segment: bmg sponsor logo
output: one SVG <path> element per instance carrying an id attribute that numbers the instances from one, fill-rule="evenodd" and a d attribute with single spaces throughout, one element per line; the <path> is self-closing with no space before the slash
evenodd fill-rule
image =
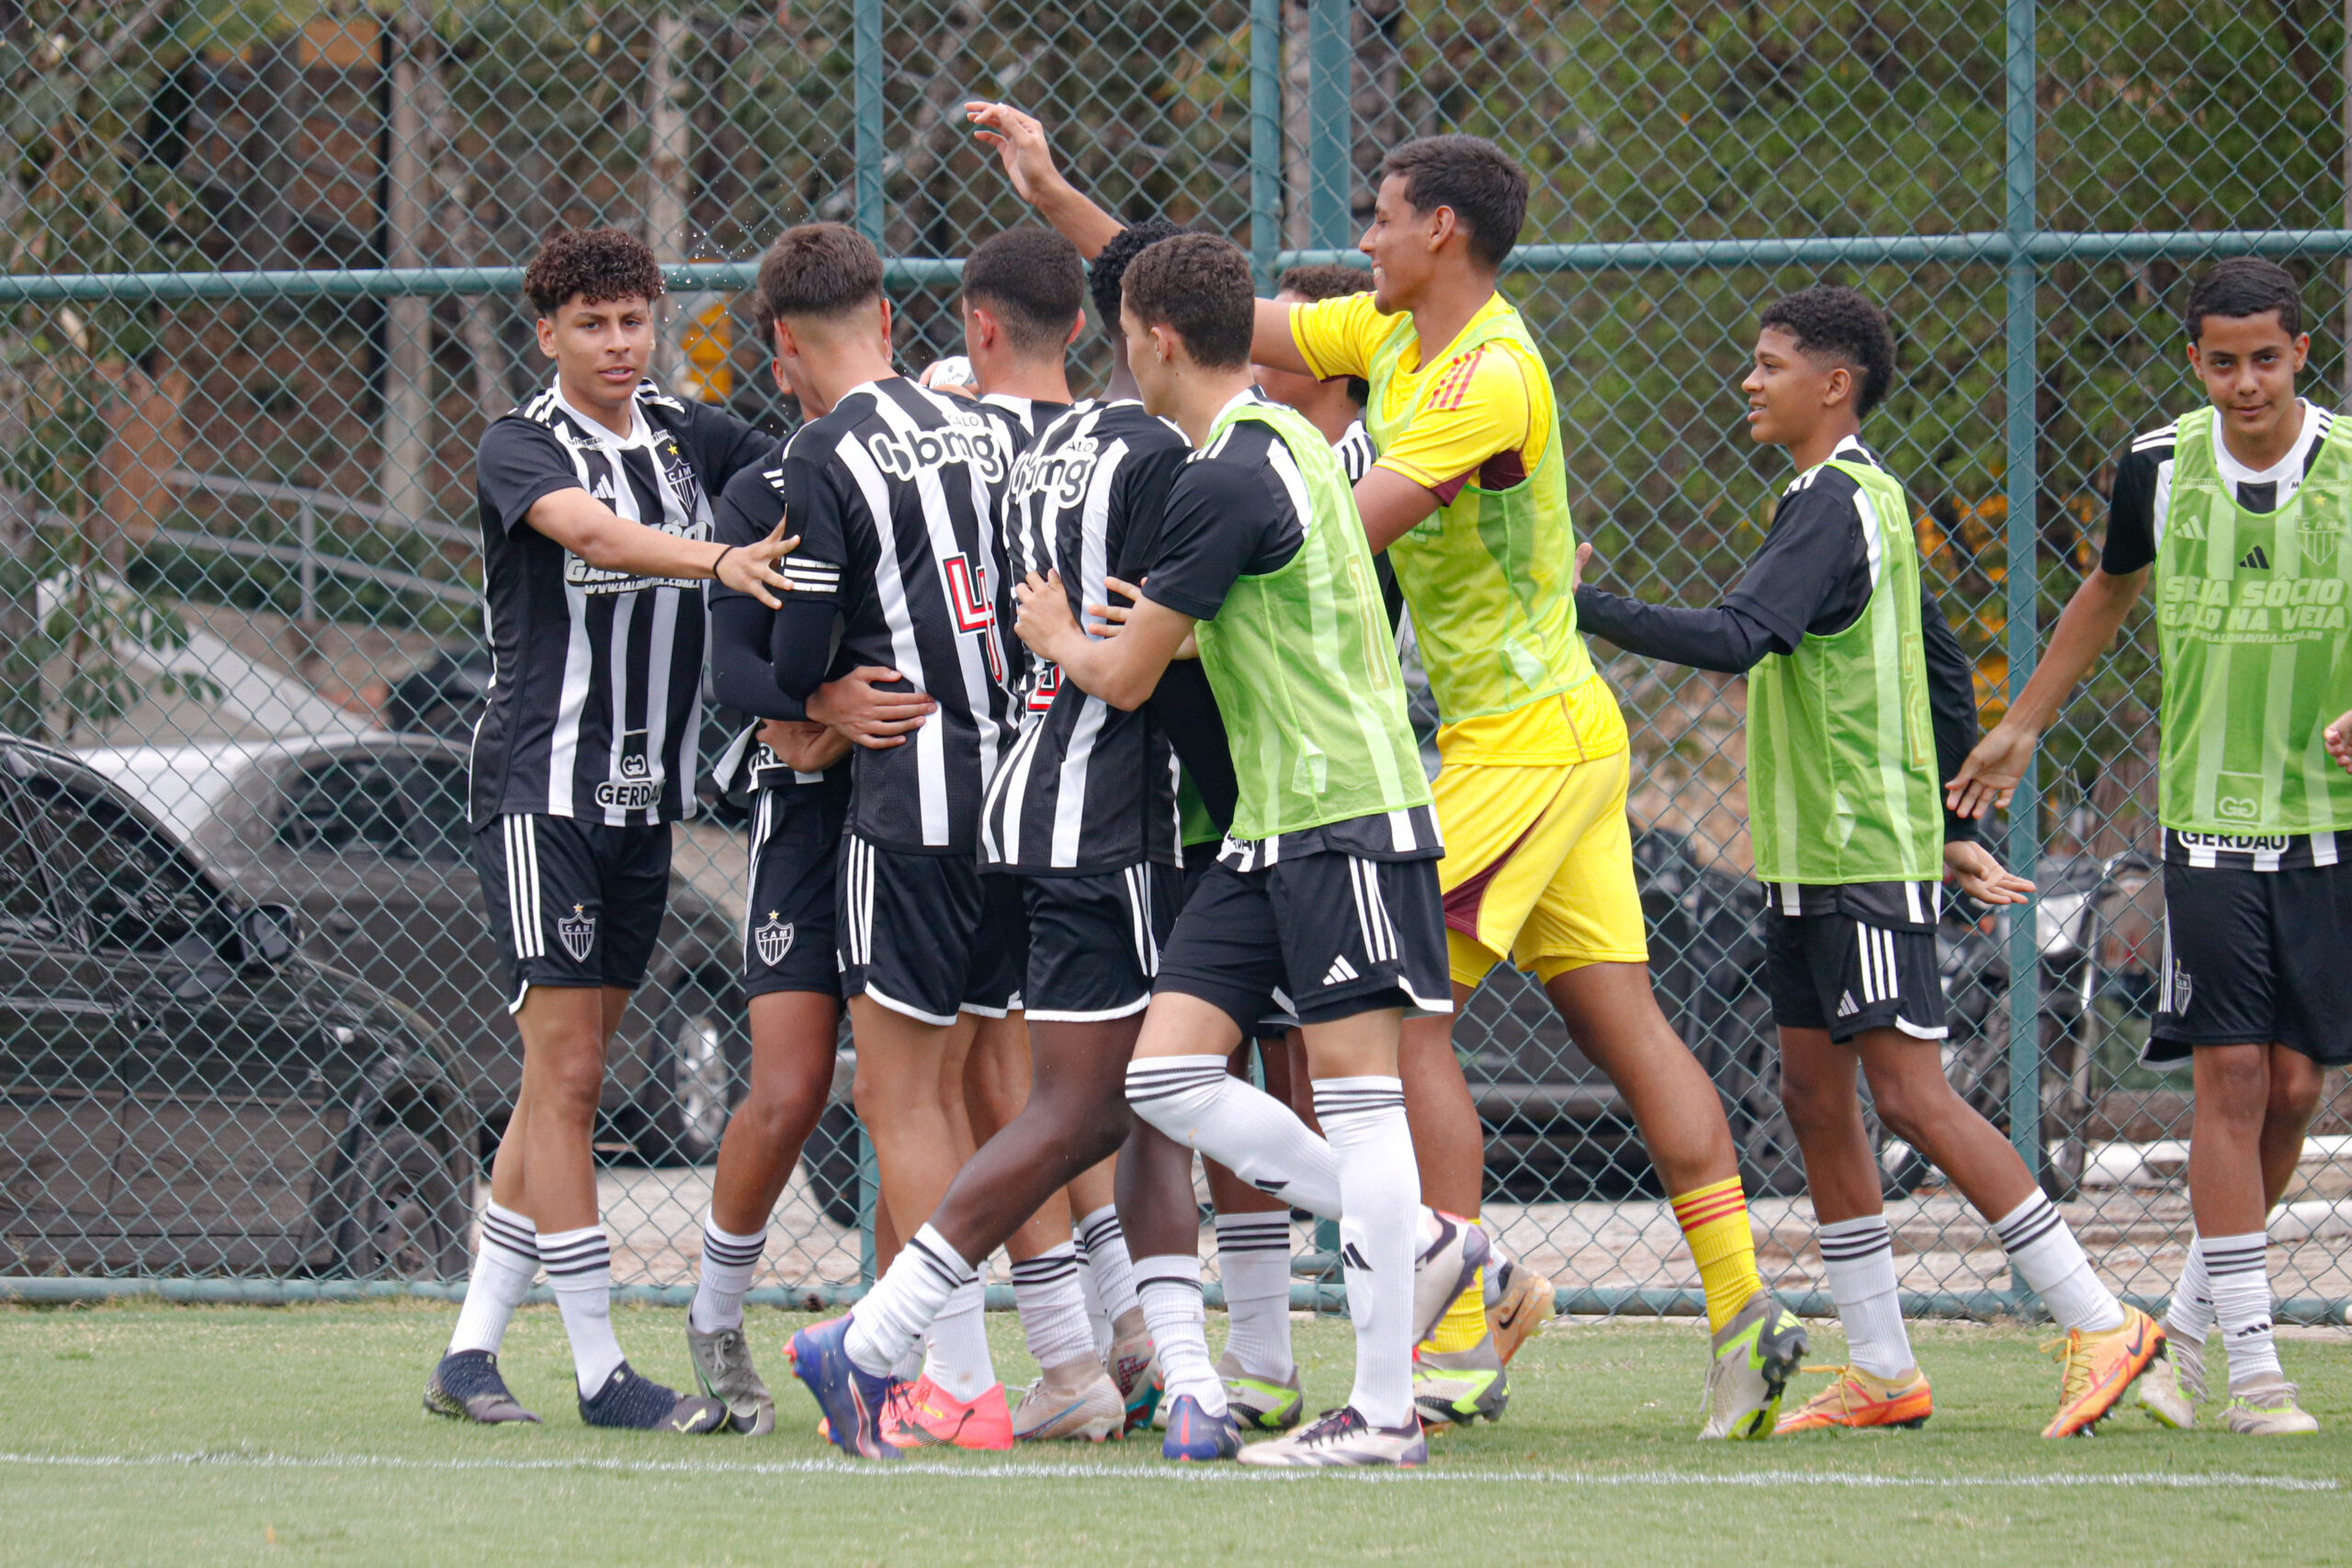
<path id="1" fill-rule="evenodd" d="M 948 466 L 969 466 L 988 483 L 998 483 L 1007 476 L 1005 454 L 994 430 L 975 414 L 969 425 L 960 423 L 946 427 L 899 434 L 883 433 L 867 436 L 865 445 L 876 466 L 892 478 L 906 481 L 922 472 Z"/>

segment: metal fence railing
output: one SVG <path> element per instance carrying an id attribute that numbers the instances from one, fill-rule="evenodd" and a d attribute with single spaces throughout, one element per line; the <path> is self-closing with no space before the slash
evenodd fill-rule
<path id="1" fill-rule="evenodd" d="M 1384 147 L 1439 129 L 1493 136 L 1532 170 L 1530 231 L 1505 280 L 1552 358 L 1580 526 L 1614 583 L 1650 597 L 1711 604 L 1759 539 L 1776 484 L 1736 436 L 1736 382 L 1761 304 L 1823 275 L 1868 288 L 1897 322 L 1900 383 L 1869 433 L 1912 491 L 1924 566 L 1974 661 L 1988 720 L 2030 674 L 2040 636 L 2094 556 L 2113 457 L 2133 433 L 2193 405 L 2174 318 L 2190 271 L 2216 255 L 2261 252 L 2297 268 L 2317 331 L 2306 390 L 2324 402 L 2352 378 L 2352 45 L 2337 9 L 2189 0 L 1680 3 L 1543 9 L 1498 0 L 1112 0 L 1087 7 L 926 0 L 595 7 L 562 0 L 76 6 L 33 0 L 0 12 L 0 1293 L 262 1295 L 444 1290 L 465 1270 L 479 1164 L 520 1071 L 463 844 L 463 743 L 481 692 L 471 455 L 481 428 L 541 378 L 518 269 L 551 225 L 601 220 L 644 233 L 673 279 L 660 374 L 681 392 L 785 428 L 741 292 L 772 233 L 812 215 L 854 222 L 884 248 L 910 367 L 956 348 L 956 258 L 1025 212 L 959 115 L 967 96 L 1009 97 L 1044 118 L 1072 176 L 1107 207 L 1231 232 L 1268 278 L 1295 261 L 1349 260 Z M 2042 1171 L 2112 1285 L 2141 1300 L 2166 1293 L 2186 1244 L 2187 1082 L 2140 1069 L 2154 961 L 2153 640 L 2136 618 L 2017 795 L 2004 841 L 2044 892 L 2021 919 L 1945 921 L 1951 1075 Z M 1798 1304 L 1827 1306 L 1760 996 L 1745 823 L 1743 685 L 1600 648 L 1636 737 L 1633 810 L 1659 991 L 1731 1109 L 1767 1274 Z M 1456 1030 L 1488 1133 L 1490 1216 L 1578 1311 L 1693 1311 L 1697 1280 L 1623 1109 L 1525 977 L 1498 973 Z M 744 857 L 740 831 L 705 821 L 681 829 L 671 921 L 610 1075 L 601 1198 L 621 1280 L 648 1292 L 690 1284 L 713 1146 L 749 1053 L 734 957 Z M 2352 1300 L 2352 1100 L 2338 1076 L 2272 1236 L 2280 1316 L 2341 1323 Z M 842 1093 L 776 1213 L 762 1287 L 774 1300 L 855 1291 L 865 1270 L 860 1139 Z M 1897 1144 L 1884 1152 L 1905 1289 L 1928 1311 L 1988 1313 L 2018 1302 L 2000 1248 L 1939 1174 Z M 238 911 L 266 902 L 297 910 L 302 960 L 244 972 L 219 954 L 271 937 Z M 1099 385 L 1106 347 L 1088 333 L 1072 379 Z"/>

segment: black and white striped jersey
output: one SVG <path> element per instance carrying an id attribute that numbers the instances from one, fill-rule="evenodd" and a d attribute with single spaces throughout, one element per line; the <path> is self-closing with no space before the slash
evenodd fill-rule
<path id="1" fill-rule="evenodd" d="M 989 788 L 981 843 L 984 863 L 1029 874 L 1093 874 L 1151 860 L 1173 865 L 1178 855 L 1172 777 L 1167 744 L 1142 709 L 1124 713 L 1062 679 L 1057 667 L 1030 660 L 1016 688 L 1022 728 Z M 1132 400 L 1089 400 L 1077 405 L 1047 426 L 1016 461 L 1000 512 L 1009 581 L 1059 570 L 1074 615 L 1083 617 L 1085 604 L 1108 603 L 1107 575 L 1133 581 L 1148 561 L 1167 490 L 1192 450 L 1181 432 Z"/>
<path id="2" fill-rule="evenodd" d="M 477 452 L 477 486 L 485 563 L 486 617 L 495 672 L 487 707 L 476 728 L 471 757 L 470 812 L 477 826 L 502 813 L 548 815 L 620 826 L 657 824 L 691 814 L 705 626 L 699 581 L 650 579 L 594 568 L 523 521 L 533 502 L 558 491 L 583 489 L 623 518 L 689 538 L 708 538 L 713 522 L 709 495 L 773 447 L 773 439 L 722 411 L 675 400 L 649 380 L 637 389 L 632 433 L 623 438 L 570 406 L 555 384 L 491 424 Z"/>
<path id="3" fill-rule="evenodd" d="M 849 829 L 873 844 L 901 852 L 972 854 L 976 850 L 983 789 L 1014 730 L 1001 610 L 1008 601 L 996 523 L 998 498 L 1010 475 L 1015 453 L 1003 422 L 976 412 L 970 403 L 895 377 L 854 388 L 828 414 L 803 426 L 785 446 L 777 480 L 792 533 L 797 536 L 795 594 L 838 604 L 842 631 L 834 668 L 888 666 L 939 705 L 898 748 L 854 750 Z M 819 585 L 828 566 L 839 567 L 837 588 Z"/>
<path id="4" fill-rule="evenodd" d="M 1360 418 L 1352 423 L 1332 447 L 1350 485 L 1359 482 L 1374 464 L 1377 455 L 1363 422 Z"/>
<path id="5" fill-rule="evenodd" d="M 1002 393 L 989 393 L 978 398 L 976 407 L 1001 419 L 1016 434 L 1016 450 L 1025 449 L 1048 424 L 1074 405 L 1070 403 L 1019 397 Z"/>

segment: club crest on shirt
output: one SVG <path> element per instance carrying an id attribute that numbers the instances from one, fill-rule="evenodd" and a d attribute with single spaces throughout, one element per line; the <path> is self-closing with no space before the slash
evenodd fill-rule
<path id="1" fill-rule="evenodd" d="M 767 921 L 753 931 L 754 950 L 759 960 L 763 965 L 772 967 L 782 963 L 792 948 L 795 937 L 795 923 L 780 921 L 775 911 L 770 911 Z"/>
<path id="2" fill-rule="evenodd" d="M 595 934 L 596 918 L 585 914 L 583 905 L 574 903 L 572 916 L 560 919 L 557 924 L 558 937 L 565 951 L 577 962 L 585 962 L 593 949 Z"/>

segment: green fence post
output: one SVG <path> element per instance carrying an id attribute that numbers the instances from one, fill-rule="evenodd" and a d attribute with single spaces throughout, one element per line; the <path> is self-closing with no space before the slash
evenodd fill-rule
<path id="1" fill-rule="evenodd" d="M 1326 249 L 1341 249 L 1352 244 L 1350 202 L 1351 85 L 1351 53 L 1350 40 L 1351 0 L 1309 0 L 1309 58 L 1308 114 L 1309 211 L 1312 245 Z"/>
<path id="2" fill-rule="evenodd" d="M 2007 621 L 2009 696 L 2014 701 L 2031 674 L 2038 652 L 2037 264 L 2030 247 L 2036 230 L 2036 0 L 2006 0 L 2007 231 L 2010 245 L 2006 272 Z M 2044 1162 L 2040 1129 L 2041 1011 L 2037 902 L 2009 910 L 2009 1115 L 2013 1143 L 2038 1180 Z M 2036 771 L 2030 761 L 2009 806 L 2007 863 L 2023 875 L 2034 875 L 2040 853 L 2040 802 Z"/>
<path id="3" fill-rule="evenodd" d="M 1250 27 L 1250 250 L 1258 289 L 1262 296 L 1272 292 L 1283 212 L 1282 170 L 1282 0 L 1252 0 Z"/>
<path id="4" fill-rule="evenodd" d="M 884 183 L 883 15 L 881 0 L 856 0 L 854 14 L 854 227 L 879 249 L 884 242 Z"/>
<path id="5" fill-rule="evenodd" d="M 858 1219 L 860 1233 L 860 1281 L 870 1286 L 878 1277 L 875 1226 L 879 1193 L 878 1165 L 872 1142 L 861 1120 L 856 1122 L 858 1158 Z"/>

